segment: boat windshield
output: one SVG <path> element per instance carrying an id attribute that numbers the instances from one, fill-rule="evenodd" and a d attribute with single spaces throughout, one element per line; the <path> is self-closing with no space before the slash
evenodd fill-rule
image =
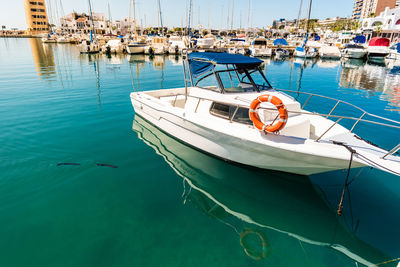
<path id="1" fill-rule="evenodd" d="M 272 89 L 271 85 L 265 76 L 261 69 L 257 68 L 253 69 L 233 69 L 229 68 L 225 69 L 219 68 L 214 72 L 207 75 L 203 77 L 197 81 L 196 86 L 221 92 L 222 93 L 237 93 L 254 92 L 258 92 Z M 213 80 L 215 85 L 215 79 L 217 83 L 217 86 L 210 86 Z"/>

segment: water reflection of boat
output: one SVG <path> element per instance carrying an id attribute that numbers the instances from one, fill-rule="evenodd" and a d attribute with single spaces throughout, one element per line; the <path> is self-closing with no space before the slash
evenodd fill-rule
<path id="1" fill-rule="evenodd" d="M 364 66 L 364 61 L 361 59 L 343 59 L 341 62 L 343 68 L 349 68 L 356 69 L 361 67 Z"/>
<path id="2" fill-rule="evenodd" d="M 300 255 L 297 259 L 296 266 L 300 266 L 315 254 L 331 254 L 343 265 L 353 266 L 358 263 L 369 266 L 373 263 L 385 261 L 391 257 L 383 254 L 380 250 L 356 237 L 354 232 L 347 229 L 344 225 L 324 203 L 314 190 L 309 180 L 302 176 L 293 175 L 270 171 L 247 169 L 231 165 L 190 148 L 170 137 L 140 117 L 136 115 L 133 125 L 133 129 L 144 142 L 155 150 L 170 166 L 180 176 L 189 184 L 191 188 L 185 188 L 184 197 L 186 202 L 191 202 L 197 207 L 208 215 L 232 227 L 239 236 L 239 240 L 248 255 L 257 259 L 266 258 L 271 253 L 273 257 L 281 260 L 287 257 L 287 244 L 296 243 L 289 248 L 293 254 Z M 248 232 L 262 240 L 258 248 L 249 248 L 243 238 Z M 326 265 L 326 257 L 314 257 L 312 262 L 317 266 Z"/>
<path id="3" fill-rule="evenodd" d="M 293 59 L 294 66 L 298 67 L 302 67 L 305 68 L 310 66 L 312 67 L 317 62 L 315 58 L 301 58 L 297 57 Z"/>
<path id="4" fill-rule="evenodd" d="M 340 63 L 341 62 L 337 60 L 321 59 L 319 60 L 318 60 L 316 64 L 317 64 L 318 67 L 323 68 L 336 68 Z"/>
<path id="5" fill-rule="evenodd" d="M 182 66 L 183 62 L 183 58 L 182 57 L 178 55 L 174 55 L 170 54 L 168 57 L 168 59 L 172 64 L 174 66 Z"/>

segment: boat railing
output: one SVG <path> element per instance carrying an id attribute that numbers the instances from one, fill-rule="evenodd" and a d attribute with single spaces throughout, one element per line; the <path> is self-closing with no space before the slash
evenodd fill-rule
<path id="1" fill-rule="evenodd" d="M 315 113 L 328 118 L 332 117 L 340 119 L 351 119 L 355 121 L 350 130 L 352 133 L 359 122 L 364 122 L 400 129 L 400 122 L 395 120 L 390 119 L 370 113 L 359 107 L 355 105 L 345 101 L 334 98 L 313 93 L 305 92 L 301 92 L 292 90 L 282 89 L 276 89 L 274 90 L 291 93 L 307 95 L 308 97 L 300 109 L 304 110 L 307 105 L 312 98 L 321 98 L 330 100 L 334 102 L 333 106 L 330 110 L 328 114 L 323 114 Z M 333 115 L 333 112 L 338 108 L 339 104 L 343 104 L 350 107 L 355 109 L 361 112 L 361 115 L 358 117 L 349 117 L 338 115 Z M 382 122 L 375 121 L 363 119 L 367 116 L 384 121 Z"/>
<path id="2" fill-rule="evenodd" d="M 400 130 L 400 122 L 370 113 L 355 105 L 342 100 L 317 94 L 283 89 L 275 89 L 278 91 L 308 95 L 308 98 L 299 111 L 292 110 L 288 110 L 289 113 L 296 114 L 302 114 L 320 116 L 327 118 L 336 119 L 324 132 L 315 139 L 316 142 L 320 141 L 324 136 L 334 128 L 340 121 L 345 120 L 354 121 L 349 132 L 353 132 L 356 126 L 361 122 Z M 316 98 L 318 97 L 334 101 L 334 104 L 328 113 L 322 113 L 306 111 L 304 109 L 312 97 Z M 228 102 L 191 95 L 187 97 L 198 99 L 194 113 L 197 113 L 201 101 L 207 101 L 216 102 L 227 105 L 236 107 L 229 120 L 233 122 L 234 118 L 238 112 L 239 108 L 249 108 L 248 104 L 252 103 L 247 99 L 236 97 L 235 99 L 247 104 L 232 104 L 232 102 Z M 361 116 L 356 117 L 332 114 L 338 107 L 340 103 L 351 107 L 362 112 Z M 395 146 L 395 147 L 388 151 L 386 155 L 381 158 L 385 158 L 396 153 L 400 150 L 400 144 Z M 273 108 L 260 107 L 261 110 L 277 110 Z M 382 121 L 378 121 L 367 119 L 368 116 Z M 180 94 L 176 96 L 175 103 Z"/>

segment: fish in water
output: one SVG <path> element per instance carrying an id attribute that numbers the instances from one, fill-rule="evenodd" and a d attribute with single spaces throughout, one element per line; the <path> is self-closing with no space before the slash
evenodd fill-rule
<path id="1" fill-rule="evenodd" d="M 82 165 L 79 163 L 58 163 L 57 166 L 67 165 L 71 165 L 75 166 Z"/>
<path id="2" fill-rule="evenodd" d="M 100 163 L 96 163 L 97 166 L 107 167 L 114 168 L 119 168 L 117 166 L 113 165 Z"/>

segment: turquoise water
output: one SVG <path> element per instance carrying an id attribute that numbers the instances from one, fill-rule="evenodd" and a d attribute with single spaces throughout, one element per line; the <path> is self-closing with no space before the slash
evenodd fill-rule
<path id="1" fill-rule="evenodd" d="M 180 58 L 136 56 L 132 57 L 80 56 L 75 46 L 67 45 L 45 45 L 36 40 L 22 39 L 0 39 L 0 48 L 0 266 L 358 266 L 383 262 L 400 256 L 400 183 L 398 177 L 365 168 L 351 172 L 352 181 L 345 199 L 343 217 L 335 216 L 346 172 L 341 171 L 307 177 L 243 168 L 213 158 L 185 146 L 159 131 L 134 114 L 128 94 L 135 89 L 146 90 L 184 86 Z M 371 65 L 356 61 L 342 63 L 338 61 L 279 61 L 266 60 L 265 71 L 274 87 L 324 94 L 350 101 L 373 113 L 400 120 L 400 75 L 396 66 Z M 396 143 L 397 132 L 369 128 L 361 124 L 355 132 L 383 146 L 390 146 Z M 324 102 L 309 102 L 310 109 L 328 108 Z M 394 262 L 384 266 L 395 266 Z"/>

